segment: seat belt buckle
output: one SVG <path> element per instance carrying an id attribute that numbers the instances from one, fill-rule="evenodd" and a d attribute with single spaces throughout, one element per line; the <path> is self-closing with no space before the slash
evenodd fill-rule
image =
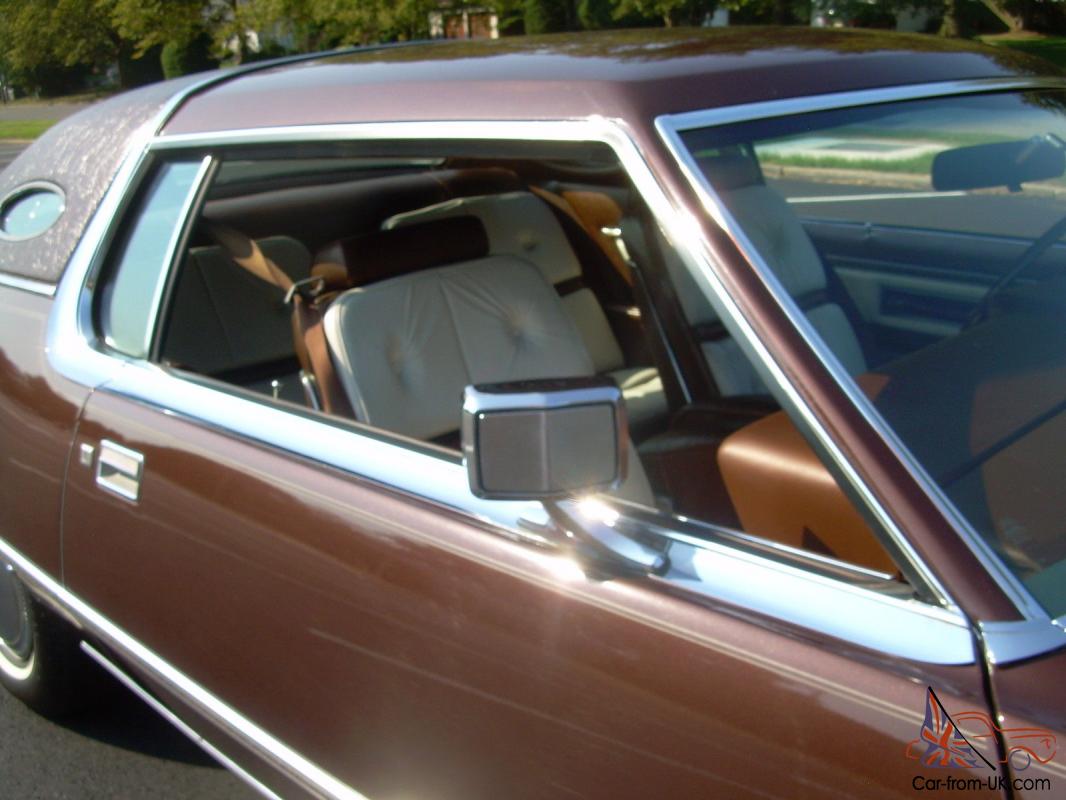
<path id="1" fill-rule="evenodd" d="M 293 282 L 286 292 L 284 298 L 284 303 L 289 306 L 297 293 L 304 301 L 311 302 L 324 291 L 326 284 L 324 277 L 313 276 L 297 281 Z"/>

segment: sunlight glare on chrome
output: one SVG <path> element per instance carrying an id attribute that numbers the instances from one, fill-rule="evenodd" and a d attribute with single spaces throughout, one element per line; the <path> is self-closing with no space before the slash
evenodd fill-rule
<path id="1" fill-rule="evenodd" d="M 577 501 L 577 513 L 586 520 L 598 522 L 613 529 L 619 518 L 619 513 L 600 500 L 593 497 L 585 497 Z"/>

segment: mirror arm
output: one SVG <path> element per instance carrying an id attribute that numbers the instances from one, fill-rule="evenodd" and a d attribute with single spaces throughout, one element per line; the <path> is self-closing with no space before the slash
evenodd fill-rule
<path id="1" fill-rule="evenodd" d="M 615 569 L 622 568 L 625 572 L 643 574 L 662 574 L 669 567 L 669 559 L 665 550 L 651 546 L 618 529 L 617 522 L 620 516 L 602 501 L 566 499 L 555 502 L 544 502 L 545 507 L 558 533 L 556 538 L 563 538 L 582 556 L 595 562 L 605 562 Z"/>

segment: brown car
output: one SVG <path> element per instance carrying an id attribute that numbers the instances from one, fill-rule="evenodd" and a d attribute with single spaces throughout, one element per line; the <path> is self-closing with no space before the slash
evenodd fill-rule
<path id="1" fill-rule="evenodd" d="M 732 29 L 651 31 L 378 48 L 275 62 L 153 86 L 103 102 L 53 128 L 0 176 L 0 677 L 27 703 L 56 714 L 76 702 L 89 656 L 267 796 L 362 798 L 912 797 L 917 792 L 1012 797 L 1066 794 L 1066 758 L 1056 751 L 1066 727 L 1066 538 L 1061 489 L 1066 449 L 1066 82 L 1035 62 L 926 38 L 842 31 Z"/>

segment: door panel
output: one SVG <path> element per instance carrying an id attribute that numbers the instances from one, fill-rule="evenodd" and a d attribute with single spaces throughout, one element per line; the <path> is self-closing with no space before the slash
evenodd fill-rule
<path id="1" fill-rule="evenodd" d="M 1061 678 L 1066 667 L 1066 649 L 1056 653 L 1019 664 L 993 669 L 992 680 L 1006 747 L 1016 753 L 1011 759 L 1010 779 L 1017 798 L 1062 796 L 1066 791 L 1066 689 Z"/>
<path id="2" fill-rule="evenodd" d="M 10 288 L 0 286 L 0 400 L 0 536 L 39 566 L 58 579 L 61 570 L 59 518 L 63 479 L 78 414 L 89 391 L 55 374 L 48 361 L 44 343 L 44 335 L 52 302 L 49 298 Z"/>
<path id="3" fill-rule="evenodd" d="M 872 363 L 888 361 L 960 331 L 996 279 L 1013 268 L 1028 246 L 1027 240 L 963 234 L 953 232 L 839 221 L 805 219 L 804 226 L 828 267 L 836 273 L 865 325 L 868 342 L 874 349 Z M 1066 268 L 1066 246 L 1053 246 L 1019 278 L 1019 283 Z"/>
<path id="4" fill-rule="evenodd" d="M 338 471 L 254 444 L 101 391 L 88 404 L 76 444 L 110 440 L 145 457 L 137 504 L 97 487 L 93 468 L 72 467 L 64 512 L 68 587 L 165 659 L 270 733 L 371 798 L 738 797 L 911 797 L 916 764 L 903 753 L 922 725 L 926 684 L 936 685 L 945 702 L 982 706 L 982 682 L 976 666 L 931 667 L 879 658 L 876 654 L 752 617 L 650 579 L 592 579 L 561 556 L 509 540 L 466 518 L 379 488 Z"/>

